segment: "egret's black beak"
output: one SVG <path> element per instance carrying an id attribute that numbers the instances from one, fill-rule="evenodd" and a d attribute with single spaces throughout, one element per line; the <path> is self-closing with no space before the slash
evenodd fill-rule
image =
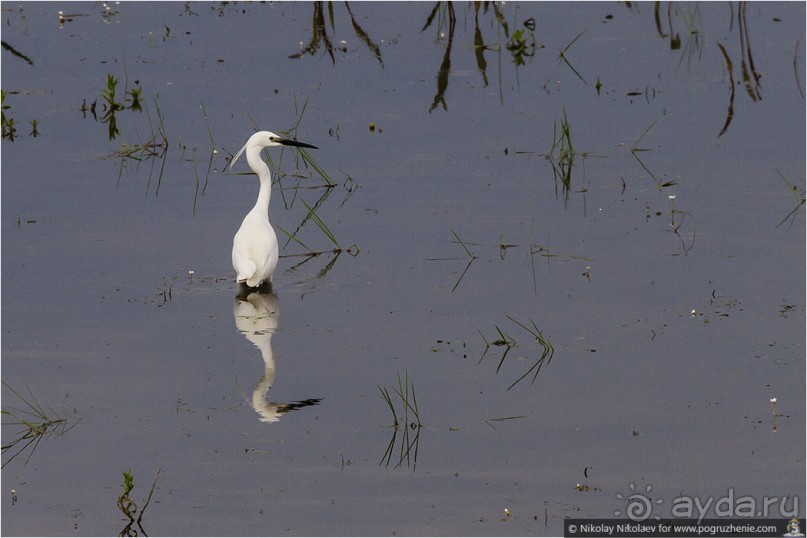
<path id="1" fill-rule="evenodd" d="M 277 142 L 285 146 L 302 147 L 302 148 L 319 149 L 316 146 L 306 143 L 295 140 L 289 139 L 281 139 L 277 141 Z"/>

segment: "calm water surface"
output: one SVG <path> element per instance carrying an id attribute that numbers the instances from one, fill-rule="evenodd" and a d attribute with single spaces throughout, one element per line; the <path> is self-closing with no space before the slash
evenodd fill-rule
<path id="1" fill-rule="evenodd" d="M 4 130 L 2 145 L 2 409 L 23 409 L 35 399 L 57 423 L 26 448 L 27 438 L 2 453 L 2 533 L 8 535 L 110 535 L 135 531 L 155 535 L 559 535 L 566 517 L 609 517 L 628 508 L 623 499 L 638 490 L 654 501 L 652 515 L 670 516 L 677 497 L 783 499 L 803 517 L 805 497 L 805 225 L 803 208 L 805 168 L 804 4 L 795 3 L 635 4 L 581 3 L 432 4 L 2 3 Z M 238 300 L 230 260 L 231 239 L 257 194 L 257 182 L 241 161 L 227 174 L 224 166 L 255 129 L 294 130 L 294 135 L 321 148 L 311 154 L 335 186 L 290 153 L 270 152 L 283 171 L 269 209 L 283 246 L 273 294 Z M 124 471 L 132 470 L 138 526 L 119 510 Z M 3 446 L 27 433 L 21 426 L 3 425 Z"/>

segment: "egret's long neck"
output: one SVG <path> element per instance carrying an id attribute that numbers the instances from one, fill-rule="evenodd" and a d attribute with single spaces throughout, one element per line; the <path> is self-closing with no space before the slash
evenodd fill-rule
<path id="1" fill-rule="evenodd" d="M 260 188 L 255 208 L 261 210 L 264 215 L 268 215 L 268 211 L 271 194 L 272 182 L 270 170 L 261 157 L 261 150 L 257 148 L 247 148 L 247 160 L 251 169 L 256 172 L 260 180 Z"/>

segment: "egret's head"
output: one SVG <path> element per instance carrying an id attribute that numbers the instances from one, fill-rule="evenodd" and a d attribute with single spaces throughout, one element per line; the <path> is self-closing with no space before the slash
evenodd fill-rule
<path id="1" fill-rule="evenodd" d="M 252 135 L 248 140 L 244 147 L 235 155 L 230 164 L 231 170 L 233 165 L 245 150 L 255 150 L 260 151 L 267 147 L 282 146 L 300 147 L 303 148 L 318 149 L 316 146 L 295 140 L 284 138 L 272 132 L 266 131 L 260 131 Z"/>
<path id="2" fill-rule="evenodd" d="M 248 141 L 246 146 L 255 146 L 261 149 L 274 146 L 288 146 L 318 149 L 317 147 L 306 143 L 284 138 L 272 132 L 266 131 L 261 131 L 252 135 Z"/>

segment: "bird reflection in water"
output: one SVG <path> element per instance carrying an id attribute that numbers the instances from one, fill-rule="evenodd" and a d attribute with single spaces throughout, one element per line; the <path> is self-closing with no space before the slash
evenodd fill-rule
<path id="1" fill-rule="evenodd" d="M 252 392 L 252 407 L 261 416 L 260 421 L 269 423 L 276 422 L 287 412 L 320 403 L 321 399 L 308 399 L 287 403 L 269 401 L 267 393 L 274 384 L 276 373 L 276 365 L 271 340 L 278 326 L 279 310 L 278 296 L 267 285 L 260 288 L 248 288 L 242 285 L 235 299 L 233 310 L 236 327 L 248 340 L 260 350 L 264 363 L 264 373 Z"/>

